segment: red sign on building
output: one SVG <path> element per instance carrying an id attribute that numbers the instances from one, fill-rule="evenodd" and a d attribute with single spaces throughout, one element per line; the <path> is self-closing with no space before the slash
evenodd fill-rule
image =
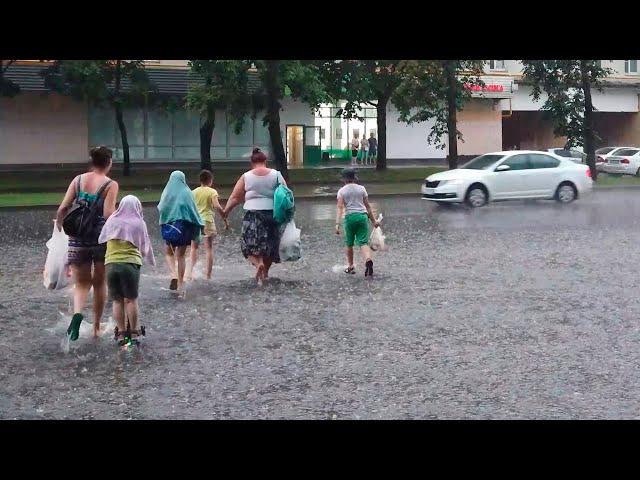
<path id="1" fill-rule="evenodd" d="M 486 84 L 483 86 L 466 83 L 464 86 L 469 90 L 476 92 L 504 92 L 504 86 L 499 84 Z"/>

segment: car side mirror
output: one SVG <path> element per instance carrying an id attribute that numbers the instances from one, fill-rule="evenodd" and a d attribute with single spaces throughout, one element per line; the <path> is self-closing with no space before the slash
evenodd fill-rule
<path id="1" fill-rule="evenodd" d="M 498 172 L 506 171 L 510 170 L 510 167 L 511 166 L 502 164 L 497 167 L 496 167 L 495 171 Z"/>

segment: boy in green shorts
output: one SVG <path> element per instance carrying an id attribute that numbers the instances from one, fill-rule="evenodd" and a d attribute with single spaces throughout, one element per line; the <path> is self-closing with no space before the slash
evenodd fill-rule
<path id="1" fill-rule="evenodd" d="M 355 170 L 348 168 L 343 170 L 342 177 L 345 185 L 337 192 L 336 235 L 340 235 L 340 221 L 344 214 L 344 229 L 346 250 L 348 266 L 344 273 L 355 274 L 353 245 L 360 247 L 362 257 L 365 261 L 365 276 L 373 276 L 373 262 L 371 258 L 371 251 L 368 245 L 369 241 L 369 219 L 375 227 L 379 226 L 372 213 L 366 189 L 361 185 L 357 184 L 357 179 Z"/>

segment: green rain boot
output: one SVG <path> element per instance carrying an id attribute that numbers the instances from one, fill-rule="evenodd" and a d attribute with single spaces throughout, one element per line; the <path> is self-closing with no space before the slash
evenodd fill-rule
<path id="1" fill-rule="evenodd" d="M 67 335 L 70 335 L 70 341 L 76 341 L 79 337 L 79 330 L 84 316 L 80 313 L 75 313 L 72 318 L 71 322 L 67 330 Z"/>

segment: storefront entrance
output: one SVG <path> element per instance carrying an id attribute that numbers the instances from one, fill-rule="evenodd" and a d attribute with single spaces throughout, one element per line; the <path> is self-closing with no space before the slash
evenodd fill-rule
<path id="1" fill-rule="evenodd" d="M 304 125 L 286 125 L 286 153 L 288 166 L 293 167 L 303 167 L 304 151 Z"/>

